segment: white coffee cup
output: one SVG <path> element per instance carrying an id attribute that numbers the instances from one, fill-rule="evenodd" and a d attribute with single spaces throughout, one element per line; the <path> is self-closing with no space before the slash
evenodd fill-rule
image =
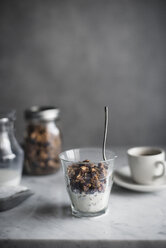
<path id="1" fill-rule="evenodd" d="M 134 147 L 136 148 L 132 148 L 127 151 L 129 167 L 130 167 L 132 177 L 134 181 L 140 184 L 149 185 L 159 183 L 161 180 L 165 175 L 166 169 L 165 154 L 164 150 L 160 149 L 161 148 L 145 147 Z"/>

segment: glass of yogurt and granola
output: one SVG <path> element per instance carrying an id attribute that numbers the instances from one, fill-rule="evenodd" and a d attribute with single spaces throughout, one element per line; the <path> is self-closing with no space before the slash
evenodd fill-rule
<path id="1" fill-rule="evenodd" d="M 79 217 L 89 217 L 98 216 L 103 214 L 107 212 L 110 193 L 113 182 L 113 174 L 114 162 L 116 157 L 114 153 L 108 150 L 105 151 L 106 156 L 107 160 L 103 160 L 102 155 L 102 150 L 98 148 L 82 148 L 80 149 L 74 149 L 63 152 L 59 155 L 63 168 L 67 190 L 71 201 L 72 215 Z"/>

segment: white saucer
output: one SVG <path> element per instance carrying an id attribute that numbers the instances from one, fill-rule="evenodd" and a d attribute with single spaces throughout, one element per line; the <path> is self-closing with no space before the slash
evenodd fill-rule
<path id="1" fill-rule="evenodd" d="M 126 167 L 123 167 L 114 172 L 114 182 L 118 185 L 125 188 L 136 191 L 143 192 L 152 192 L 161 190 L 166 189 L 166 176 L 161 179 L 160 179 L 155 183 L 157 184 L 149 185 L 142 185 L 135 183 L 131 177 L 131 174 L 128 166 L 124 166 Z"/>

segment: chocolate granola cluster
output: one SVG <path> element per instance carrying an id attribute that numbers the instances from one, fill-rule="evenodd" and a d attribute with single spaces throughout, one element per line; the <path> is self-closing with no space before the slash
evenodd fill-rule
<path id="1" fill-rule="evenodd" d="M 40 124 L 32 124 L 27 126 L 27 134 L 25 138 L 24 148 L 25 150 L 25 169 L 27 173 L 36 174 L 48 174 L 59 169 L 60 165 L 58 156 L 60 152 L 61 148 L 61 140 L 59 136 L 53 134 L 48 130 L 47 126 Z"/>
<path id="2" fill-rule="evenodd" d="M 68 175 L 69 177 L 71 190 L 75 192 L 82 193 L 91 194 L 97 192 L 104 192 L 106 184 L 106 179 L 107 171 L 108 167 L 102 163 L 95 164 L 90 162 L 89 160 L 85 160 L 82 162 L 76 163 L 69 166 L 68 167 Z"/>

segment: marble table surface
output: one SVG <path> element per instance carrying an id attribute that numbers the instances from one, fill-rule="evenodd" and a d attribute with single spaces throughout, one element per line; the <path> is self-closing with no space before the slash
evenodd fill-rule
<path id="1" fill-rule="evenodd" d="M 150 193 L 141 193 L 129 191 L 114 185 L 110 196 L 109 211 L 106 215 L 100 217 L 81 219 L 71 216 L 70 203 L 65 187 L 62 172 L 61 170 L 57 174 L 49 176 L 43 176 L 39 177 L 33 176 L 24 176 L 22 180 L 22 184 L 32 189 L 36 193 L 17 207 L 8 211 L 0 213 L 0 247 L 29 247 L 34 248 L 51 247 L 92 247 L 99 247 L 103 248 L 112 247 L 142 247 L 166 247 L 166 191 Z M 127 161 L 125 152 L 126 148 L 115 148 L 118 158 L 116 162 L 117 167 L 126 165 Z"/>

